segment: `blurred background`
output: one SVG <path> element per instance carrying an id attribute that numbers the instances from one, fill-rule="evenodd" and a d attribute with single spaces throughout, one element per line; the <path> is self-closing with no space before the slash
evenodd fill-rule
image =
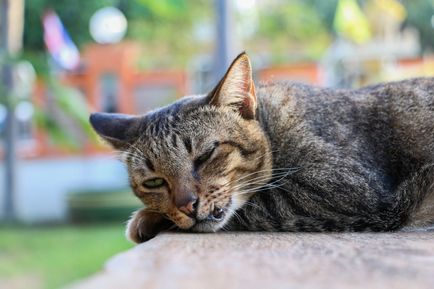
<path id="1" fill-rule="evenodd" d="M 233 58 L 245 49 L 251 57 L 256 81 L 289 80 L 331 87 L 356 87 L 379 82 L 434 74 L 434 0 L 223 0 L 85 0 L 0 0 L 0 288 L 57 288 L 97 271 L 108 257 L 131 246 L 123 236 L 125 221 L 140 204 L 129 190 L 126 171 L 113 152 L 98 140 L 91 130 L 87 121 L 90 112 L 99 111 L 139 114 L 169 103 L 183 95 L 205 93 L 213 87 Z"/>

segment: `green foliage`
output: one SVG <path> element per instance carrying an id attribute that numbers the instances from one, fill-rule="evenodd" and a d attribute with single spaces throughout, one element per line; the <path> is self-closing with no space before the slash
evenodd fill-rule
<path id="1" fill-rule="evenodd" d="M 24 48 L 23 58 L 29 60 L 35 67 L 38 74 L 44 81 L 46 86 L 53 98 L 56 106 L 75 121 L 88 137 L 92 140 L 97 139 L 88 122 L 89 110 L 82 97 L 75 91 L 62 85 L 50 74 L 43 39 L 43 32 L 41 17 L 47 9 L 52 9 L 58 14 L 74 42 L 79 46 L 92 41 L 88 27 L 90 18 L 97 10 L 106 6 L 118 6 L 125 14 L 129 21 L 129 26 L 127 38 L 142 41 L 146 55 L 140 63 L 143 67 L 186 66 L 188 59 L 198 51 L 197 46 L 192 38 L 192 25 L 200 16 L 210 18 L 207 1 L 167 0 L 158 1 L 144 0 L 88 0 L 84 1 L 56 0 L 27 0 L 25 9 Z M 48 133 L 52 141 L 57 145 L 73 149 L 79 148 L 81 144 L 58 123 L 52 116 L 41 109 L 37 108 L 35 115 L 35 120 L 38 126 L 44 128 Z M 173 49 L 177 53 L 170 53 Z M 176 37 L 173 36 L 176 30 Z"/>
<path id="2" fill-rule="evenodd" d="M 147 68 L 186 67 L 193 56 L 205 52 L 211 52 L 213 43 L 199 43 L 194 37 L 194 26 L 198 23 L 214 24 L 214 1 L 198 0 L 193 1 L 185 0 L 94 0 L 80 1 L 60 0 L 26 0 L 24 44 L 26 51 L 44 51 L 41 16 L 46 9 L 50 8 L 56 11 L 59 15 L 72 38 L 80 47 L 84 44 L 92 41 L 88 29 L 89 20 L 92 14 L 99 9 L 109 5 L 116 6 L 123 11 L 128 20 L 128 27 L 127 38 L 139 41 L 144 45 L 144 56 L 140 62 L 141 66 Z M 263 50 L 271 51 L 277 61 L 288 61 L 287 55 L 291 54 L 294 59 L 307 58 L 318 59 L 325 48 L 329 44 L 334 33 L 333 26 L 333 21 L 338 0 L 292 0 L 290 1 L 269 1 L 266 8 L 258 10 L 260 23 L 259 31 L 242 45 L 250 51 Z M 408 18 L 405 24 L 413 26 L 419 30 L 423 47 L 428 48 L 434 46 L 434 34 L 430 21 L 434 13 L 432 0 L 401 0 L 408 12 Z M 367 0 L 358 0 L 359 4 L 363 7 Z"/>
<path id="3" fill-rule="evenodd" d="M 260 43 L 268 42 L 270 46 L 269 48 L 273 53 L 275 62 L 285 61 L 289 51 L 291 51 L 294 58 L 303 59 L 318 59 L 328 46 L 330 42 L 329 34 L 317 10 L 302 1 L 291 1 L 284 5 L 275 5 L 264 11 L 261 10 L 259 31 L 253 40 Z"/>
<path id="4" fill-rule="evenodd" d="M 26 50 L 37 51 L 44 51 L 43 33 L 41 17 L 46 9 L 53 9 L 59 16 L 74 42 L 80 47 L 84 44 L 92 41 L 88 28 L 90 17 L 99 9 L 106 6 L 117 6 L 126 16 L 128 20 L 128 26 L 127 39 L 132 39 L 143 42 L 145 52 L 148 56 L 142 64 L 147 67 L 180 66 L 185 67 L 189 58 L 200 50 L 192 36 L 193 23 L 198 20 L 211 17 L 211 6 L 212 2 L 204 0 L 189 1 L 185 0 L 88 0 L 79 2 L 67 0 L 27 0 L 25 10 L 24 46 Z"/>
<path id="5" fill-rule="evenodd" d="M 102 269 L 104 262 L 115 253 L 128 249 L 133 246 L 124 238 L 124 225 L 94 225 L 85 227 L 71 226 L 39 227 L 31 226 L 8 227 L 4 226 L 0 227 L 0 279 L 6 280 L 24 279 L 28 278 L 30 282 L 37 282 L 27 284 L 33 288 L 59 288 L 75 280 L 86 277 L 95 272 Z"/>
<path id="6" fill-rule="evenodd" d="M 128 38 L 137 40 L 142 42 L 146 56 L 143 59 L 141 64 L 145 67 L 185 67 L 193 56 L 207 47 L 198 43 L 194 38 L 193 27 L 194 23 L 206 20 L 212 17 L 211 10 L 212 1 L 198 0 L 194 1 L 180 0 L 164 0 L 160 1 L 146 0 L 137 0 L 129 2 L 128 7 L 124 12 L 129 20 Z"/>
<path id="7" fill-rule="evenodd" d="M 51 92 L 55 97 L 57 103 L 60 109 L 66 114 L 73 118 L 84 131 L 87 135 L 91 137 L 95 137 L 93 130 L 90 125 L 88 120 L 89 116 L 89 112 L 88 105 L 85 100 L 83 95 L 82 95 L 77 91 L 64 86 L 55 78 L 50 78 L 48 84 Z"/>
<path id="8" fill-rule="evenodd" d="M 63 85 L 55 78 L 51 76 L 45 77 L 45 84 L 53 97 L 56 106 L 64 113 L 68 116 L 71 117 L 89 139 L 95 142 L 97 139 L 96 135 L 90 125 L 88 120 L 89 114 L 88 106 L 83 96 L 77 91 Z M 37 108 L 34 117 L 36 124 L 47 132 L 51 140 L 57 145 L 71 149 L 79 149 L 81 144 L 57 122 L 55 118 L 41 108 Z"/>
<path id="9" fill-rule="evenodd" d="M 318 17 L 322 20 L 321 21 L 325 26 L 326 30 L 330 32 L 331 34 L 333 31 L 333 24 L 338 0 L 326 0 L 328 1 L 320 0 L 305 0 L 304 3 L 309 6 L 313 8 L 316 12 Z"/>
<path id="10" fill-rule="evenodd" d="M 34 119 L 37 126 L 44 129 L 48 134 L 53 143 L 61 147 L 72 149 L 78 148 L 80 144 L 69 134 L 59 125 L 59 123 L 48 114 L 37 108 L 35 111 Z"/>
<path id="11" fill-rule="evenodd" d="M 31 50 L 44 51 L 43 32 L 41 18 L 47 9 L 52 9 L 58 14 L 74 42 L 80 46 L 85 43 L 91 41 L 91 37 L 88 28 L 89 20 L 93 13 L 102 7 L 115 5 L 119 1 L 113 0 L 88 0 L 82 1 L 60 0 L 27 0 L 25 3 L 25 25 L 23 43 L 25 48 Z"/>
<path id="12" fill-rule="evenodd" d="M 90 190 L 74 192 L 68 196 L 68 201 L 69 219 L 73 222 L 85 223 L 94 222 L 104 222 L 124 220 L 128 219 L 132 212 L 144 206 L 143 205 L 138 198 L 136 198 L 130 189 L 120 189 L 106 190 Z"/>
<path id="13" fill-rule="evenodd" d="M 415 27 L 419 31 L 421 40 L 421 45 L 423 49 L 432 48 L 434 47 L 434 29 L 431 23 L 431 19 L 434 15 L 434 4 L 432 0 L 403 0 L 402 2 L 405 6 L 407 10 L 407 19 L 404 25 L 411 26 Z"/>

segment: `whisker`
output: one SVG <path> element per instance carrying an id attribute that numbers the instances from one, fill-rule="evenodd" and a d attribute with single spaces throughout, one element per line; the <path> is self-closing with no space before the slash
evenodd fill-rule
<path id="1" fill-rule="evenodd" d="M 175 229 L 179 227 L 175 224 L 173 225 L 166 230 L 169 231 L 170 231 Z"/>
<path id="2" fill-rule="evenodd" d="M 222 187 L 216 192 L 220 192 L 222 195 L 222 197 L 216 199 L 220 200 L 226 197 L 229 197 L 225 194 L 229 191 L 227 190 L 229 189 L 240 192 L 236 193 L 231 194 L 234 196 L 247 194 L 253 192 L 262 188 L 275 188 L 279 186 L 275 185 L 277 183 L 284 178 L 286 174 L 288 174 L 286 171 L 285 173 L 281 173 L 277 174 L 279 177 L 282 176 L 280 179 L 268 184 L 266 183 L 261 183 L 259 182 L 268 179 L 263 176 L 259 177 L 254 180 L 247 181 L 239 184 L 238 185 L 233 187 L 227 186 Z M 251 186 L 253 185 L 257 185 L 248 189 L 243 189 Z M 285 183 L 283 183 L 279 185 L 283 185 Z M 222 192 L 226 191 L 226 193 Z"/>
<path id="3" fill-rule="evenodd" d="M 141 151 L 138 147 L 133 144 L 128 144 L 129 148 L 133 149 L 133 151 L 124 151 L 127 153 L 132 156 L 134 156 L 140 160 L 143 161 L 145 161 L 145 159 L 143 155 L 143 151 Z"/>
<path id="4" fill-rule="evenodd" d="M 267 172 L 271 170 L 269 169 L 263 169 L 265 170 L 260 170 L 250 173 L 239 178 L 233 181 L 237 181 L 237 182 L 250 176 L 253 175 L 264 172 Z M 271 171 L 272 173 L 276 171 L 284 171 L 289 170 L 294 168 L 272 168 Z"/>
<path id="5" fill-rule="evenodd" d="M 280 177 L 281 175 L 279 174 L 284 173 L 284 174 L 286 173 L 288 174 L 293 173 L 299 170 L 301 168 L 276 168 L 272 169 L 272 174 L 271 178 Z M 222 186 L 224 186 L 228 184 L 234 183 L 247 178 L 247 177 L 269 170 L 261 170 L 243 176 L 235 180 L 227 182 L 227 183 Z M 275 173 L 276 171 L 280 173 Z M 266 177 L 264 176 L 259 176 L 262 177 Z"/>
<path id="6" fill-rule="evenodd" d="M 256 208 L 260 210 L 264 209 L 263 208 L 257 204 L 250 201 L 246 201 L 244 204 L 244 206 L 250 206 Z"/>
<path id="7" fill-rule="evenodd" d="M 116 151 L 118 152 L 118 156 L 122 159 L 121 160 L 125 162 L 128 161 L 127 157 L 131 157 L 130 161 L 135 162 L 136 162 L 138 158 L 138 160 L 144 160 L 142 156 L 138 155 L 137 154 L 133 152 L 123 151 Z"/>
<path id="8" fill-rule="evenodd" d="M 234 180 L 230 180 L 223 184 L 222 186 L 224 186 L 232 182 L 237 182 L 246 178 L 250 176 L 264 172 L 268 172 L 270 169 L 263 169 L 264 170 L 259 170 L 240 177 Z M 279 168 L 275 168 L 277 169 L 272 169 L 271 170 L 271 171 L 276 170 L 282 170 Z"/>
<path id="9" fill-rule="evenodd" d="M 242 222 L 242 219 L 241 216 L 236 212 L 237 211 L 231 208 L 227 208 L 227 209 L 232 215 L 236 217 L 239 222 Z"/>
<path id="10" fill-rule="evenodd" d="M 250 185 L 259 184 L 260 181 L 263 181 L 268 179 L 268 178 L 264 176 L 244 182 L 240 183 L 235 186 L 234 186 L 231 188 L 235 190 L 237 189 L 249 186 Z M 282 180 L 291 173 L 293 172 L 289 171 L 285 173 L 280 173 L 275 175 L 274 177 L 277 177 L 278 179 L 273 181 L 270 183 L 268 184 L 272 184 L 277 183 Z"/>
<path id="11" fill-rule="evenodd" d="M 246 189 L 243 189 L 239 190 L 239 192 L 233 195 L 239 195 L 248 194 L 254 192 L 259 192 L 267 190 L 279 188 L 280 190 L 282 186 L 285 185 L 286 181 L 276 185 L 277 181 L 274 182 L 265 184 L 250 188 Z"/>
<path id="12" fill-rule="evenodd" d="M 279 150 L 281 149 L 277 149 L 273 150 L 267 151 L 266 152 L 255 158 L 250 161 L 254 161 L 258 159 L 263 157 L 269 153 L 272 157 L 273 153 L 281 151 Z"/>
<path id="13" fill-rule="evenodd" d="M 256 190 L 261 191 L 265 190 L 281 188 L 285 183 L 284 181 L 283 183 L 277 184 L 266 184 L 255 186 L 257 187 L 248 188 L 240 190 L 241 191 L 249 193 L 256 191 Z"/>
<path id="14" fill-rule="evenodd" d="M 271 189 L 278 189 L 285 192 L 292 193 L 286 189 L 285 189 L 282 187 L 286 182 L 283 183 L 278 185 L 274 185 L 266 184 L 264 186 L 260 186 L 246 190 L 238 191 L 240 192 L 234 195 L 240 195 L 249 194 L 253 192 L 255 193 L 266 192 L 271 192 L 269 193 L 276 192 Z"/>
<path id="15" fill-rule="evenodd" d="M 285 170 L 271 176 L 266 176 L 262 175 L 255 178 L 252 178 L 244 182 L 247 182 L 251 182 L 261 178 L 269 179 L 268 178 L 278 177 L 287 173 L 288 173 L 288 169 L 285 169 Z M 237 179 L 228 181 L 228 182 L 222 185 L 222 187 L 224 187 L 233 183 L 237 183 L 241 184 L 243 182 L 239 183 L 241 180 L 245 179 L 248 177 L 258 173 L 263 172 L 261 171 L 257 171 L 257 172 L 249 174 Z M 280 169 L 275 169 L 278 170 L 282 170 Z M 269 170 L 264 170 L 264 171 L 268 171 Z"/>
<path id="16" fill-rule="evenodd" d="M 269 180 L 268 179 L 268 178 L 263 177 L 265 178 L 258 178 L 248 181 L 243 182 L 236 185 L 231 188 L 231 189 L 236 190 L 241 189 L 239 188 L 244 188 L 253 185 L 263 185 L 267 184 L 262 182 Z"/>

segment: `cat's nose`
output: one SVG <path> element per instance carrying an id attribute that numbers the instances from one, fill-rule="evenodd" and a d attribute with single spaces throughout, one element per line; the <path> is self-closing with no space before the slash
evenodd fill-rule
<path id="1" fill-rule="evenodd" d="M 188 216 L 194 218 L 196 215 L 199 202 L 199 198 L 193 195 L 190 195 L 189 198 L 185 198 L 182 200 L 177 200 L 177 202 L 175 204 L 180 211 L 181 211 Z"/>

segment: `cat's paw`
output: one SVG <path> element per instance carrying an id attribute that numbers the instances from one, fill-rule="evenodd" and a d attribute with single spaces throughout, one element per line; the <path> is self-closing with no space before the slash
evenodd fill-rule
<path id="1" fill-rule="evenodd" d="M 142 209 L 133 213 L 133 214 L 127 224 L 126 233 L 126 237 L 131 241 L 138 244 L 146 241 L 156 236 L 160 232 L 168 229 L 173 226 L 173 223 L 165 218 L 162 214 L 151 212 L 146 211 L 146 209 Z"/>

